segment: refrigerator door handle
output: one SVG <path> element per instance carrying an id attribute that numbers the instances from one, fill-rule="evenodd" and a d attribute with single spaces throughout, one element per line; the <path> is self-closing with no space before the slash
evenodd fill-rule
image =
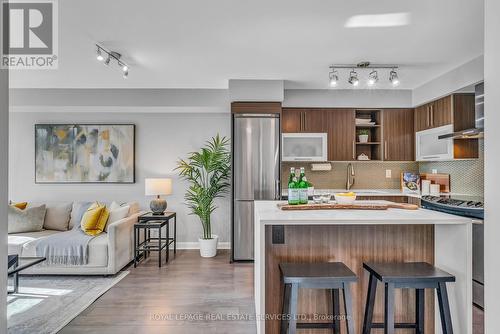
<path id="1" fill-rule="evenodd" d="M 281 198 L 280 189 L 280 180 L 278 179 L 276 180 L 275 181 L 275 198 L 273 199 L 278 200 L 282 199 Z"/>

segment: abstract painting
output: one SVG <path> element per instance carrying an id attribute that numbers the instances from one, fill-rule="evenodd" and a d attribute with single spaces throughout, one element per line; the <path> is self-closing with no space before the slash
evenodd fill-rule
<path id="1" fill-rule="evenodd" d="M 135 124 L 118 124 L 114 125 L 96 124 L 36 124 L 35 129 L 35 183 L 135 183 Z"/>

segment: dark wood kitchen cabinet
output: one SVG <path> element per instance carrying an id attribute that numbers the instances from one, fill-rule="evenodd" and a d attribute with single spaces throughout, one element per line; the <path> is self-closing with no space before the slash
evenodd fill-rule
<path id="1" fill-rule="evenodd" d="M 282 133 L 294 133 L 301 132 L 303 109 L 282 109 L 282 121 L 281 119 L 282 126 Z"/>
<path id="2" fill-rule="evenodd" d="M 284 133 L 317 133 L 326 132 L 325 118 L 325 114 L 323 109 L 315 109 L 293 108 L 284 108 L 282 114 L 282 129 Z"/>
<path id="3" fill-rule="evenodd" d="M 415 160 L 415 152 L 414 117 L 414 109 L 385 109 L 383 112 L 383 157 L 385 161 L 411 161 Z"/>
<path id="4" fill-rule="evenodd" d="M 432 128 L 440 127 L 445 125 L 452 124 L 453 120 L 453 95 L 450 95 L 429 103 L 423 105 L 415 108 L 415 130 L 416 132 Z"/>
<path id="5" fill-rule="evenodd" d="M 430 127 L 430 123 L 429 118 L 430 108 L 428 104 L 426 104 L 415 108 L 414 116 L 415 122 L 414 127 L 415 125 L 415 132 L 421 131 L 429 128 Z"/>
<path id="6" fill-rule="evenodd" d="M 328 161 L 349 161 L 355 159 L 355 114 L 354 109 L 325 109 L 325 119 L 327 127 L 328 141 Z"/>

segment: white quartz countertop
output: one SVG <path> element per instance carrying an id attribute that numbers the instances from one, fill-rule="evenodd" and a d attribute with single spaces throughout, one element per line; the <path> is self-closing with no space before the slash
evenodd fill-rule
<path id="1" fill-rule="evenodd" d="M 256 220 L 265 225 L 301 225 L 305 224 L 326 225 L 338 225 L 389 224 L 460 224 L 474 223 L 473 219 L 420 208 L 416 210 L 391 209 L 385 210 L 316 210 L 290 211 L 285 211 L 278 208 L 278 203 L 287 203 L 283 201 L 255 201 L 255 216 Z M 365 203 L 388 203 L 385 201 L 362 201 Z"/>
<path id="2" fill-rule="evenodd" d="M 386 196 L 406 196 L 416 198 L 420 198 L 423 196 L 419 193 L 412 193 L 404 192 L 400 189 L 353 189 L 349 190 L 343 189 L 320 189 L 314 189 L 317 191 L 323 191 L 328 192 L 332 195 L 336 193 L 348 192 L 350 191 L 355 193 L 359 196 L 368 196 L 372 197 L 381 196 L 381 197 Z M 466 196 L 466 194 L 452 193 L 441 193 L 442 196 L 459 195 Z M 282 196 L 288 196 L 288 189 L 283 189 Z"/>

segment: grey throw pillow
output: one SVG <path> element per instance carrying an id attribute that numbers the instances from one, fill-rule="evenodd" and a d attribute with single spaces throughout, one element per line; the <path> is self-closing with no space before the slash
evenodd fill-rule
<path id="1" fill-rule="evenodd" d="M 73 203 L 47 204 L 46 208 L 46 212 L 45 219 L 43 227 L 45 229 L 61 231 L 67 231 L 70 219 Z"/>
<path id="2" fill-rule="evenodd" d="M 72 207 L 71 216 L 69 223 L 69 229 L 77 228 L 81 228 L 80 227 L 81 220 L 83 215 L 92 204 L 92 202 L 74 202 Z"/>
<path id="3" fill-rule="evenodd" d="M 25 210 L 21 210 L 15 207 L 9 206 L 8 211 L 8 234 L 13 233 L 34 232 L 41 231 L 43 227 L 46 210 L 46 205 L 42 205 L 38 207 L 26 208 Z"/>

